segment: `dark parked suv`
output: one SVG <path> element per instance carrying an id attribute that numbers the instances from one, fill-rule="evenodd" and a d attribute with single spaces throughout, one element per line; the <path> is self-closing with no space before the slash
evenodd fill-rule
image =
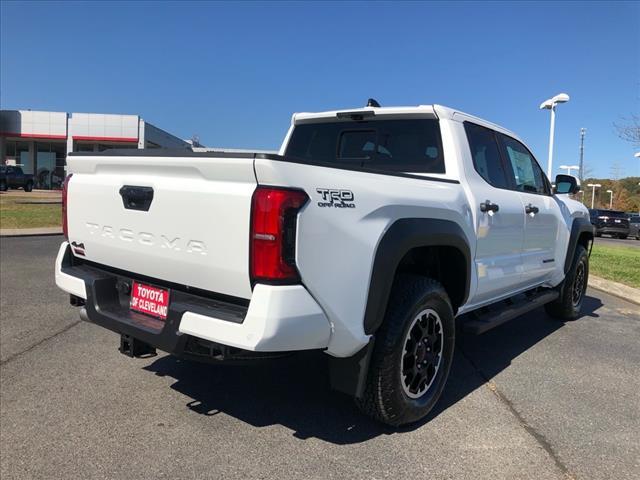
<path id="1" fill-rule="evenodd" d="M 597 209 L 589 209 L 591 223 L 596 227 L 596 236 L 599 237 L 606 234 L 623 239 L 627 238 L 630 232 L 629 225 L 629 220 L 625 212 L 611 210 Z"/>
<path id="2" fill-rule="evenodd" d="M 631 215 L 629 219 L 630 225 L 629 234 L 631 237 L 635 237 L 638 240 L 640 240 L 640 215 Z"/>

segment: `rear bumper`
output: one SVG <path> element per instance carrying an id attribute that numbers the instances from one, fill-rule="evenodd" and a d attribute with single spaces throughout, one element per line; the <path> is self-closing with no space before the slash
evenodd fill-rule
<path id="1" fill-rule="evenodd" d="M 193 294 L 185 288 L 173 287 L 152 279 L 140 278 L 127 272 L 116 271 L 88 263 L 79 264 L 75 262 L 68 243 L 64 242 L 61 246 L 56 260 L 55 273 L 56 284 L 65 292 L 85 300 L 85 306 L 81 314 L 84 319 L 118 333 L 128 335 L 164 351 L 179 355 L 186 353 L 192 337 L 216 344 L 256 352 L 283 352 L 326 348 L 331 334 L 330 324 L 321 308 L 302 285 L 273 286 L 256 284 L 250 301 L 219 296 Z M 171 289 L 171 299 L 166 321 L 133 312 L 128 309 L 129 297 L 125 286 L 135 279 Z"/>

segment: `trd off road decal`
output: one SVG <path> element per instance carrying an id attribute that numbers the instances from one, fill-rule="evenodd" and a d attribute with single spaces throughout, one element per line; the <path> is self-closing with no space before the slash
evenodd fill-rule
<path id="1" fill-rule="evenodd" d="M 317 203 L 319 207 L 342 208 L 355 208 L 354 198 L 354 194 L 349 190 L 318 188 L 316 190 L 323 200 Z"/>

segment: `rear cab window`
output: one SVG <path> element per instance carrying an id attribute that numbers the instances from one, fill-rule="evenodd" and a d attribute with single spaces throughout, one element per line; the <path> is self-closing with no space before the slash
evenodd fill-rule
<path id="1" fill-rule="evenodd" d="M 358 166 L 372 170 L 392 172 L 445 174 L 445 164 L 438 120 L 432 119 L 389 119 L 387 120 L 353 121 L 343 121 L 316 123 L 303 123 L 295 126 L 284 155 L 315 164 Z"/>
<path id="2" fill-rule="evenodd" d="M 598 210 L 596 215 L 603 217 L 607 217 L 624 218 L 624 219 L 628 218 L 625 212 L 620 211 L 606 210 Z"/>

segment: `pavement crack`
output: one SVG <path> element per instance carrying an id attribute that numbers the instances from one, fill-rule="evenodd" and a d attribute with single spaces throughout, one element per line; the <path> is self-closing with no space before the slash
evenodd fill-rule
<path id="1" fill-rule="evenodd" d="M 68 325 L 62 329 L 42 339 L 34 344 L 23 350 L 15 353 L 0 362 L 0 366 L 3 366 L 21 356 L 24 354 L 29 352 L 51 339 L 66 332 L 83 321 L 79 319 L 74 322 Z"/>
<path id="2" fill-rule="evenodd" d="M 497 386 L 475 363 L 470 356 L 459 347 L 459 350 L 464 358 L 471 364 L 473 368 L 481 377 L 485 381 L 488 388 L 498 400 L 502 404 L 503 404 L 516 419 L 520 425 L 540 446 L 552 460 L 563 476 L 567 480 L 576 480 L 577 477 L 568 468 L 561 459 L 545 436 L 539 432 L 532 426 L 527 421 L 518 411 L 506 395 L 499 390 Z"/>

